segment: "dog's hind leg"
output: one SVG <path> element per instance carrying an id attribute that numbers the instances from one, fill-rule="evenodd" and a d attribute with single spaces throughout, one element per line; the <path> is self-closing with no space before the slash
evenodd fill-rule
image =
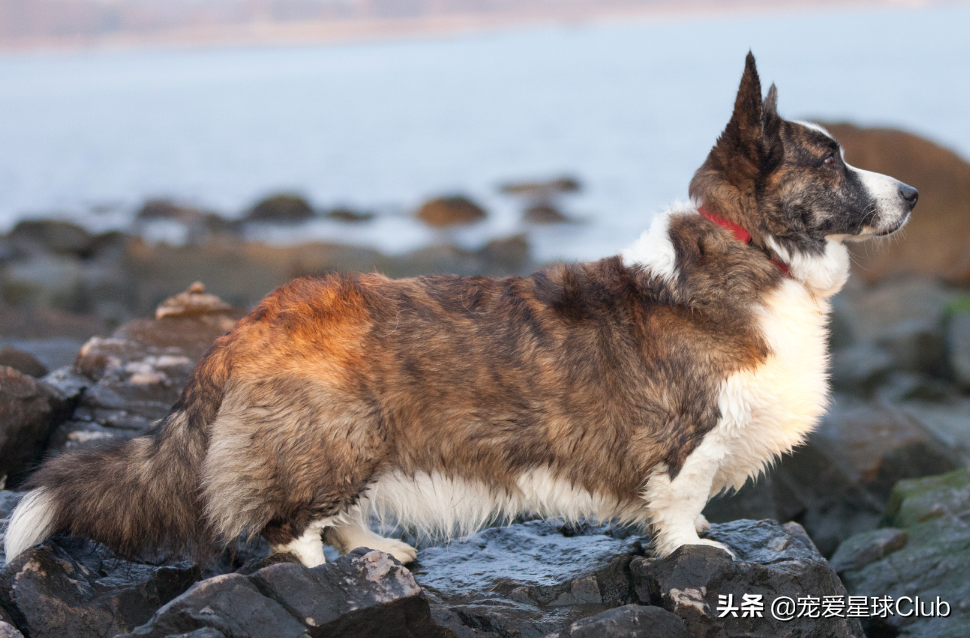
<path id="1" fill-rule="evenodd" d="M 382 537 L 370 530 L 366 520 L 359 510 L 359 509 L 336 518 L 333 525 L 325 531 L 325 541 L 343 553 L 347 553 L 359 547 L 364 547 L 389 553 L 403 565 L 414 561 L 418 551 L 406 543 L 395 539 Z"/>
<path id="2" fill-rule="evenodd" d="M 279 526 L 270 525 L 262 531 L 262 535 L 270 542 L 272 554 L 291 554 L 297 557 L 304 566 L 313 567 L 326 563 L 323 549 L 322 532 L 332 519 L 328 517 L 311 522 L 297 537 L 285 525 Z"/>

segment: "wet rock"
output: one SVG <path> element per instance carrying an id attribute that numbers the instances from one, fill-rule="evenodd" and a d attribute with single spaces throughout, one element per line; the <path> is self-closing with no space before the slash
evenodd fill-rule
<path id="1" fill-rule="evenodd" d="M 76 373 L 88 379 L 88 386 L 72 416 L 70 427 L 59 432 L 57 443 L 62 446 L 107 434 L 103 428 L 116 429 L 121 436 L 129 436 L 145 429 L 154 421 L 165 416 L 178 398 L 195 364 L 216 339 L 232 329 L 242 312 L 205 293 L 200 284 L 188 292 L 167 301 L 157 310 L 163 318 L 134 320 L 123 325 L 109 338 L 94 337 L 83 346 L 73 367 Z"/>
<path id="2" fill-rule="evenodd" d="M 970 313 L 959 313 L 951 316 L 947 329 L 947 346 L 949 363 L 956 383 L 965 391 L 970 391 Z"/>
<path id="3" fill-rule="evenodd" d="M 861 266 L 853 269 L 854 275 L 870 282 L 885 281 L 906 273 L 941 276 L 955 283 L 970 283 L 970 226 L 965 221 L 970 218 L 970 164 L 953 152 L 912 134 L 890 129 L 862 128 L 847 124 L 826 124 L 828 128 L 843 145 L 847 161 L 862 168 L 890 175 L 920 190 L 919 202 L 902 238 L 884 246 L 852 246 L 853 260 Z"/>
<path id="4" fill-rule="evenodd" d="M 57 390 L 31 377 L 5 366 L 0 366 L 0 476 L 10 476 L 12 482 L 41 458 L 49 438 L 55 427 L 71 413 L 72 403 Z"/>
<path id="5" fill-rule="evenodd" d="M 301 197 L 289 194 L 279 194 L 267 198 L 257 203 L 247 214 L 245 218 L 248 221 L 270 223 L 297 223 L 305 221 L 314 216 L 314 211 L 307 201 Z"/>
<path id="6" fill-rule="evenodd" d="M 566 630 L 555 634 L 551 634 L 546 638 L 691 638 L 683 622 L 678 616 L 659 607 L 636 605 L 631 604 L 609 610 L 574 623 Z"/>
<path id="7" fill-rule="evenodd" d="M 277 637 L 292 636 L 367 636 L 395 638 L 415 637 L 446 638 L 455 634 L 436 625 L 430 615 L 428 605 L 410 573 L 387 554 L 361 548 L 333 562 L 311 569 L 292 563 L 280 563 L 263 568 L 248 577 L 238 574 L 219 576 L 202 581 L 158 611 L 150 622 L 132 632 L 130 636 L 159 637 L 211 628 L 229 636 Z"/>
<path id="8" fill-rule="evenodd" d="M 630 567 L 635 591 L 640 601 L 662 607 L 683 619 L 691 636 L 751 637 L 755 636 L 774 637 L 783 635 L 826 638 L 841 636 L 864 636 L 857 619 L 839 618 L 796 617 L 786 621 L 776 619 L 770 611 L 775 600 L 784 597 L 797 601 L 801 597 L 845 596 L 846 589 L 799 525 L 792 523 L 782 526 L 772 521 L 743 520 L 713 527 L 706 537 L 722 542 L 734 552 L 736 558 L 717 548 L 706 546 L 684 546 L 665 559 L 634 558 Z M 762 609 L 752 605 L 748 616 L 740 608 L 746 596 L 761 596 Z M 729 610 L 731 604 L 739 609 Z"/>
<path id="9" fill-rule="evenodd" d="M 890 599 L 903 603 L 902 609 L 894 607 L 892 614 L 884 613 L 865 621 L 868 636 L 949 637 L 965 636 L 970 628 L 970 524 L 970 471 L 962 469 L 942 476 L 902 481 L 894 488 L 886 523 L 898 529 L 887 531 L 880 530 L 884 537 L 873 534 L 849 539 L 837 553 L 842 578 L 850 594 Z M 912 612 L 917 595 L 924 611 L 941 600 L 950 609 L 947 617 L 918 617 Z M 876 560 L 867 560 L 880 553 L 885 555 Z M 903 546 L 899 535 L 904 533 L 906 541 Z M 851 560 L 860 554 L 865 560 Z"/>
<path id="10" fill-rule="evenodd" d="M 198 568 L 189 562 L 160 566 L 120 560 L 103 547 L 84 541 L 62 539 L 50 541 L 15 558 L 0 573 L 0 601 L 18 626 L 32 638 L 101 638 L 119 635 L 147 621 L 159 607 L 184 591 L 198 576 Z"/>
<path id="11" fill-rule="evenodd" d="M 970 464 L 970 430 L 968 426 L 970 411 L 970 399 L 964 398 L 943 403 L 921 401 L 909 401 L 896 404 L 896 408 L 934 438 L 945 450 L 962 464 Z M 950 469 L 941 466 L 933 474 Z"/>
<path id="12" fill-rule="evenodd" d="M 375 218 L 375 214 L 370 212 L 362 211 L 346 207 L 336 207 L 326 212 L 325 217 L 335 220 L 348 223 L 362 223 L 371 221 Z"/>
<path id="13" fill-rule="evenodd" d="M 893 358 L 891 354 L 870 341 L 858 343 L 850 347 L 834 351 L 832 356 L 831 379 L 833 387 L 838 391 L 869 398 L 878 386 L 886 380 L 893 368 Z"/>
<path id="14" fill-rule="evenodd" d="M 200 282 L 194 282 L 187 290 L 163 301 L 156 309 L 155 318 L 160 319 L 167 317 L 189 317 L 212 314 L 224 314 L 232 311 L 232 307 L 214 295 L 206 293 L 204 284 Z"/>
<path id="15" fill-rule="evenodd" d="M 45 376 L 48 372 L 45 366 L 35 357 L 28 352 L 11 347 L 4 347 L 0 349 L 0 366 L 8 366 L 26 375 L 38 378 Z"/>
<path id="16" fill-rule="evenodd" d="M 420 207 L 416 214 L 417 218 L 432 227 L 444 227 L 456 225 L 466 225 L 483 220 L 486 216 L 485 210 L 480 206 L 466 197 L 462 196 L 448 196 L 429 200 Z"/>
<path id="17" fill-rule="evenodd" d="M 67 221 L 49 219 L 21 220 L 9 233 L 8 238 L 20 246 L 49 253 L 82 257 L 88 256 L 92 237 L 90 233 L 82 227 Z"/>
<path id="18" fill-rule="evenodd" d="M 571 220 L 556 207 L 548 203 L 541 203 L 528 207 L 523 213 L 523 217 L 524 221 L 535 224 L 545 224 L 564 223 Z"/>
<path id="19" fill-rule="evenodd" d="M 634 602 L 629 576 L 629 561 L 644 553 L 640 537 L 624 535 L 622 529 L 585 526 L 575 528 L 550 521 L 532 521 L 499 528 L 492 528 L 452 542 L 445 546 L 423 549 L 413 570 L 416 580 L 425 591 L 438 622 L 453 629 L 460 635 L 493 636 L 542 636 L 567 628 L 572 622 L 610 608 Z M 461 634 L 469 629 L 479 633 Z"/>
<path id="20" fill-rule="evenodd" d="M 854 536 L 842 543 L 830 561 L 832 567 L 838 574 L 850 570 L 858 570 L 882 559 L 890 554 L 903 548 L 908 543 L 908 536 L 905 531 L 894 528 L 881 528 Z"/>
<path id="21" fill-rule="evenodd" d="M 502 193 L 524 196 L 536 199 L 547 199 L 552 196 L 561 193 L 577 192 L 582 189 L 579 180 L 570 176 L 564 176 L 548 181 L 522 182 L 512 182 L 501 185 L 499 189 Z"/>

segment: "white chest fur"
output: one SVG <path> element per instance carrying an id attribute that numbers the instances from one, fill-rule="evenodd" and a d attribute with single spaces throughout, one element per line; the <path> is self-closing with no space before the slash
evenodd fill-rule
<path id="1" fill-rule="evenodd" d="M 826 409 L 828 398 L 827 322 L 830 305 L 827 298 L 813 295 L 799 282 L 788 280 L 757 309 L 759 323 L 771 352 L 766 361 L 755 369 L 734 373 L 722 383 L 719 398 L 721 421 L 708 436 L 721 453 L 713 488 L 714 493 L 726 488 L 740 488 L 749 475 L 756 475 L 776 458 L 804 440 Z"/>

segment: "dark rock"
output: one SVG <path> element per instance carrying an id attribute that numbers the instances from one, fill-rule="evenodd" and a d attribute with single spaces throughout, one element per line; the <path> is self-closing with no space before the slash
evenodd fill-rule
<path id="1" fill-rule="evenodd" d="M 557 208 L 551 204 L 547 203 L 540 203 L 529 207 L 523 212 L 523 217 L 524 221 L 535 224 L 543 224 L 564 223 L 571 220 Z"/>
<path id="2" fill-rule="evenodd" d="M 32 355 L 28 352 L 11 347 L 4 347 L 0 349 L 0 366 L 8 366 L 24 374 L 37 378 L 45 376 L 48 372 L 45 366 Z"/>
<path id="3" fill-rule="evenodd" d="M 970 626 L 970 524 L 970 471 L 963 469 L 940 476 L 902 481 L 894 488 L 886 522 L 898 530 L 880 531 L 884 538 L 872 533 L 847 540 L 837 553 L 842 578 L 850 595 L 888 597 L 894 602 L 905 596 L 901 610 L 894 607 L 892 614 L 881 614 L 865 621 L 868 636 L 899 636 L 935 638 L 965 636 Z M 949 609 L 948 617 L 929 618 L 912 615 L 913 602 L 917 596 L 927 610 L 941 599 Z M 899 535 L 904 533 L 906 541 L 903 546 Z M 885 555 L 877 560 L 869 560 L 880 553 Z M 897 611 L 911 614 L 902 617 Z"/>
<path id="4" fill-rule="evenodd" d="M 70 414 L 72 403 L 55 389 L 9 367 L 0 366 L 0 476 L 11 476 L 11 482 L 17 482 L 14 477 L 29 469 L 41 456 L 54 428 Z"/>
<path id="5" fill-rule="evenodd" d="M 405 638 L 446 638 L 455 634 L 436 625 L 430 616 L 428 604 L 410 573 L 386 553 L 362 549 L 312 570 L 293 563 L 279 563 L 263 568 L 248 577 L 240 574 L 217 576 L 200 582 L 157 612 L 150 622 L 132 632 L 131 636 L 159 637 L 199 630 L 208 627 L 228 636 L 283 636 Z"/>
<path id="6" fill-rule="evenodd" d="M 564 629 L 572 622 L 610 608 L 634 602 L 629 576 L 629 563 L 632 558 L 644 554 L 640 537 L 623 535 L 622 529 L 584 525 L 576 528 L 548 521 L 532 521 L 487 530 L 452 542 L 446 546 L 423 549 L 413 570 L 417 582 L 424 588 L 438 622 L 451 628 L 461 635 L 490 636 L 541 636 Z M 461 633 L 469 629 L 479 633 Z"/>
<path id="7" fill-rule="evenodd" d="M 786 597 L 795 601 L 804 597 L 844 596 L 846 592 L 839 579 L 799 526 L 793 522 L 783 526 L 771 521 L 750 521 L 744 520 L 713 527 L 707 537 L 725 543 L 735 554 L 736 558 L 717 548 L 705 546 L 683 546 L 665 559 L 634 558 L 630 567 L 636 593 L 641 602 L 661 606 L 682 618 L 691 636 L 754 637 L 795 636 L 829 638 L 840 636 L 864 636 L 857 619 L 796 617 L 786 622 L 775 618 L 771 611 L 775 600 Z M 760 617 L 756 603 L 747 617 L 742 609 L 727 611 L 728 603 L 741 608 L 745 595 L 760 596 Z"/>
<path id="8" fill-rule="evenodd" d="M 947 329 L 947 340 L 948 359 L 956 383 L 965 391 L 970 391 L 970 313 L 961 313 L 952 315 L 949 321 Z"/>
<path id="9" fill-rule="evenodd" d="M 120 435 L 127 436 L 143 430 L 156 420 L 166 415 L 179 396 L 195 364 L 216 339 L 230 330 L 242 313 L 197 288 L 167 301 L 157 311 L 164 316 L 159 319 L 139 319 L 124 324 L 109 338 L 94 337 L 82 347 L 74 366 L 75 371 L 88 379 L 88 386 L 72 416 L 72 424 L 60 431 L 56 442 L 58 447 L 92 438 L 98 438 L 107 433 L 102 428 L 117 430 Z"/>
<path id="10" fill-rule="evenodd" d="M 134 217 L 139 220 L 174 220 L 189 223 L 195 222 L 201 214 L 199 210 L 189 206 L 180 205 L 168 200 L 158 199 L 152 199 L 145 202 Z"/>
<path id="11" fill-rule="evenodd" d="M 947 366 L 944 336 L 942 330 L 942 324 L 940 320 L 911 319 L 899 322 L 886 331 L 875 343 L 891 355 L 893 367 L 897 370 L 943 376 L 947 375 Z"/>
<path id="12" fill-rule="evenodd" d="M 67 221 L 46 219 L 24 220 L 17 223 L 8 236 L 13 241 L 22 246 L 26 244 L 49 253 L 84 257 L 88 255 L 90 244 L 92 238 L 89 232 L 82 227 Z"/>
<path id="13" fill-rule="evenodd" d="M 868 565 L 881 560 L 893 552 L 902 549 L 908 543 L 908 536 L 905 531 L 894 528 L 881 528 L 854 536 L 842 543 L 830 561 L 832 567 L 838 574 L 850 570 L 858 570 Z"/>
<path id="14" fill-rule="evenodd" d="M 120 560 L 103 547 L 86 541 L 60 539 L 48 542 L 25 552 L 9 563 L 0 574 L 0 602 L 10 613 L 17 626 L 33 638 L 96 638 L 115 636 L 146 622 L 159 607 L 184 591 L 198 578 L 199 569 L 191 563 L 179 563 L 162 567 Z"/>
<path id="15" fill-rule="evenodd" d="M 278 194 L 265 199 L 257 203 L 246 216 L 247 221 L 270 223 L 296 223 L 306 221 L 314 216 L 314 212 L 311 206 L 302 197 L 288 194 Z"/>
<path id="16" fill-rule="evenodd" d="M 26 493 L 22 492 L 17 492 L 5 490 L 0 490 L 0 519 L 8 519 L 10 516 L 13 510 Z"/>
<path id="17" fill-rule="evenodd" d="M 658 607 L 631 604 L 609 610 L 574 623 L 566 630 L 556 634 L 552 634 L 546 638 L 691 638 L 683 622 L 677 615 Z"/>
<path id="18" fill-rule="evenodd" d="M 838 391 L 870 398 L 876 388 L 884 382 L 893 368 L 893 358 L 891 354 L 870 341 L 865 341 L 834 352 L 832 357 L 831 374 L 832 385 Z"/>
<path id="19" fill-rule="evenodd" d="M 417 218 L 432 227 L 445 227 L 455 225 L 465 225 L 483 220 L 486 216 L 485 210 L 480 206 L 464 196 L 449 196 L 429 200 L 420 207 L 416 214 Z"/>
<path id="20" fill-rule="evenodd" d="M 326 212 L 325 217 L 343 222 L 352 223 L 361 223 L 371 221 L 375 218 L 375 214 L 370 212 L 361 211 L 345 207 L 336 207 Z"/>
<path id="21" fill-rule="evenodd" d="M 203 628 L 211 628 L 227 636 L 243 636 L 255 638 L 293 638 L 309 636 L 304 625 L 291 616 L 283 606 L 262 595 L 246 576 L 235 574 L 227 574 L 200 581 L 183 594 L 159 609 L 149 622 L 124 635 L 128 637 L 146 637 L 159 638 L 180 634 L 192 634 Z"/>
<path id="22" fill-rule="evenodd" d="M 940 443 L 940 447 L 959 460 L 960 464 L 970 464 L 970 428 L 968 428 L 968 415 L 970 415 L 970 399 L 964 399 L 943 403 L 920 401 L 909 401 L 896 404 L 896 408 Z M 947 470 L 947 467 L 939 467 L 933 474 Z"/>
<path id="23" fill-rule="evenodd" d="M 570 176 L 566 176 L 547 181 L 525 182 L 513 182 L 501 185 L 499 189 L 502 193 L 525 196 L 530 198 L 543 199 L 559 193 L 577 192 L 582 189 L 579 180 Z"/>
<path id="24" fill-rule="evenodd" d="M 61 336 L 48 338 L 26 339 L 22 338 L 0 339 L 0 344 L 28 353 L 39 362 L 47 371 L 72 365 L 78 352 L 85 342 L 94 333 L 89 333 L 82 339 L 66 336 Z"/>

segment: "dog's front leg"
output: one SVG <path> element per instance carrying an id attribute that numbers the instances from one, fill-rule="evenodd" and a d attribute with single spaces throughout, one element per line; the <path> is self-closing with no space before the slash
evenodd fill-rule
<path id="1" fill-rule="evenodd" d="M 705 441 L 687 457 L 679 473 L 672 480 L 665 465 L 657 466 L 648 480 L 643 495 L 651 525 L 656 553 L 662 557 L 666 557 L 682 545 L 708 545 L 717 547 L 733 554 L 722 544 L 716 541 L 699 538 L 697 526 L 700 521 L 706 522 L 701 513 L 708 500 L 721 456 L 711 441 Z"/>

